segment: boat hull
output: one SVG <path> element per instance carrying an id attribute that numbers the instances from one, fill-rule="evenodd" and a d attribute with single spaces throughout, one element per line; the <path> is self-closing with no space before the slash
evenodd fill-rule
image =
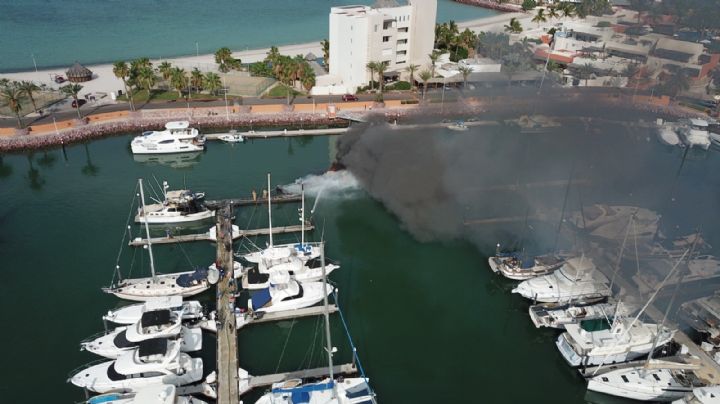
<path id="1" fill-rule="evenodd" d="M 135 223 L 144 223 L 147 221 L 148 224 L 165 224 L 186 223 L 205 220 L 209 219 L 215 216 L 215 211 L 208 210 L 200 212 L 188 214 L 171 214 L 155 215 L 149 214 L 146 220 L 144 216 L 138 215 L 135 216 Z"/>
<path id="2" fill-rule="evenodd" d="M 682 398 L 687 394 L 692 392 L 692 388 L 678 386 L 672 387 L 666 386 L 664 387 L 655 385 L 651 386 L 635 384 L 625 386 L 614 383 L 603 382 L 599 377 L 591 379 L 588 383 L 588 390 L 610 395 L 642 401 L 672 401 Z"/>
<path id="3" fill-rule="evenodd" d="M 122 299 L 134 301 L 147 301 L 157 297 L 176 296 L 189 297 L 201 293 L 210 288 L 210 284 L 207 279 L 200 281 L 193 285 L 185 287 L 181 287 L 176 283 L 178 276 L 185 274 L 190 274 L 194 271 L 187 272 L 161 275 L 157 275 L 154 282 L 152 277 L 127 280 L 114 288 L 102 289 L 107 293 L 111 293 Z"/>

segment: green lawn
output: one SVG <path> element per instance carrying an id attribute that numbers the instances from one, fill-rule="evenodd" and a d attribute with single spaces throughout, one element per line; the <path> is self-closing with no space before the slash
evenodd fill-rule
<path id="1" fill-rule="evenodd" d="M 133 98 L 136 103 L 143 103 L 149 101 L 162 101 L 185 100 L 185 96 L 179 96 L 177 91 L 167 91 L 158 89 L 151 90 L 152 96 L 148 100 L 148 92 L 145 90 L 141 90 L 133 93 Z M 213 100 L 220 99 L 223 97 L 205 93 L 197 93 L 193 92 L 191 95 L 191 99 L 196 100 Z M 117 98 L 120 102 L 129 100 L 125 94 Z"/>
<path id="2" fill-rule="evenodd" d="M 272 98 L 275 97 L 287 97 L 289 91 L 291 91 L 290 95 L 293 96 L 301 95 L 302 93 L 294 89 L 290 89 L 290 88 L 282 84 L 278 84 L 271 88 L 268 92 L 264 97 Z"/>

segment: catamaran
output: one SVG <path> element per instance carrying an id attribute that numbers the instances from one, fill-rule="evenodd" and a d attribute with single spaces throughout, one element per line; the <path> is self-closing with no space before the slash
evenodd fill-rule
<path id="1" fill-rule="evenodd" d="M 183 301 L 181 296 L 167 296 L 165 297 L 152 298 L 142 303 L 128 305 L 115 310 L 108 311 L 106 315 L 103 316 L 103 320 L 112 322 L 118 324 L 133 324 L 141 320 L 143 313 L 162 310 L 169 310 L 173 313 L 179 315 L 183 321 L 187 321 L 199 319 L 203 316 L 203 306 L 197 301 Z"/>
<path id="2" fill-rule="evenodd" d="M 87 400 L 86 404 L 207 404 L 206 402 L 192 396 L 177 396 L 176 386 L 164 384 L 157 384 L 137 389 L 137 391 L 125 392 L 113 392 L 95 396 Z"/>
<path id="3" fill-rule="evenodd" d="M 144 210 L 138 207 L 138 212 L 135 218 L 135 223 L 142 223 L 146 221 L 151 224 L 162 224 L 185 223 L 204 220 L 214 217 L 215 212 L 207 208 L 203 203 L 204 193 L 196 193 L 189 190 L 176 190 L 168 191 L 169 185 L 165 180 L 163 183 L 163 200 L 153 204 L 146 205 Z"/>
<path id="4" fill-rule="evenodd" d="M 531 257 L 524 257 L 520 252 L 502 253 L 499 250 L 500 245 L 498 243 L 496 255 L 488 259 L 489 265 L 493 272 L 500 273 L 507 278 L 515 280 L 525 280 L 539 276 L 546 275 L 561 267 L 566 260 L 556 255 L 546 255 Z"/>
<path id="5" fill-rule="evenodd" d="M 597 270 L 591 259 L 582 257 L 569 259 L 558 269 L 550 274 L 533 278 L 522 282 L 511 292 L 520 294 L 524 297 L 538 302 L 555 303 L 577 303 L 598 301 L 611 295 L 608 279 L 601 272 Z"/>
<path id="6" fill-rule="evenodd" d="M 204 150 L 204 138 L 200 136 L 197 128 L 189 128 L 189 122 L 185 121 L 176 121 L 174 122 L 168 122 L 165 126 L 165 130 L 161 131 L 147 131 L 132 140 L 131 147 L 133 154 L 163 154 L 193 152 Z"/>
<path id="7" fill-rule="evenodd" d="M 122 354 L 115 360 L 105 362 L 87 367 L 76 372 L 68 381 L 77 386 L 94 392 L 103 393 L 119 390 L 134 390 L 144 387 L 157 384 L 171 384 L 177 386 L 193 383 L 201 380 L 203 373 L 203 363 L 201 358 L 192 358 L 184 353 L 180 352 L 181 345 L 179 341 L 163 339 L 155 339 L 141 342 L 137 348 Z"/>

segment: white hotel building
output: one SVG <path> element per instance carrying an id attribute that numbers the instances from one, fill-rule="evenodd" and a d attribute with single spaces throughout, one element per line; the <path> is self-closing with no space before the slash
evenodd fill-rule
<path id="1" fill-rule="evenodd" d="M 407 0 L 407 5 L 381 8 L 374 8 L 362 5 L 335 7 L 331 8 L 329 23 L 329 74 L 332 78 L 333 84 L 343 86 L 350 92 L 355 92 L 357 87 L 367 85 L 371 79 L 369 70 L 365 66 L 372 61 L 380 62 L 385 61 L 388 65 L 387 72 L 403 73 L 408 65 L 415 64 L 424 67 L 429 63 L 429 56 L 434 46 L 434 33 L 436 20 L 437 0 Z"/>

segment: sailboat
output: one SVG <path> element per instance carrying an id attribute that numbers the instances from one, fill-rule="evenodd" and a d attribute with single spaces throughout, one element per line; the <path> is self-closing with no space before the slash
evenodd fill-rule
<path id="1" fill-rule="evenodd" d="M 300 379 L 292 379 L 273 384 L 271 390 L 257 400 L 255 404 L 290 404 L 297 403 L 320 404 L 330 404 L 375 403 L 375 396 L 370 387 L 367 378 L 362 377 L 352 378 L 340 378 L 336 380 L 333 373 L 333 361 L 332 357 L 333 349 L 331 339 L 329 320 L 328 300 L 327 295 L 323 297 L 325 330 L 326 350 L 328 357 L 328 363 L 329 377 L 316 382 L 305 382 Z M 324 245 L 319 245 L 321 260 L 321 267 L 324 268 Z M 322 285 L 327 286 L 327 280 L 324 275 Z"/>
<path id="2" fill-rule="evenodd" d="M 270 194 L 271 185 L 270 174 L 267 174 L 268 197 L 269 241 L 267 248 L 249 253 L 242 256 L 245 260 L 254 263 L 258 263 L 264 259 L 275 263 L 279 263 L 294 257 L 298 258 L 304 261 L 319 257 L 316 243 L 304 243 L 304 227 L 305 226 L 304 217 L 301 223 L 301 232 L 303 235 L 303 241 L 298 244 L 291 244 L 273 245 L 271 202 L 272 198 Z"/>
<path id="3" fill-rule="evenodd" d="M 147 247 L 150 259 L 151 277 L 130 279 L 122 279 L 115 285 L 101 289 L 105 292 L 113 294 L 123 299 L 138 301 L 145 301 L 152 298 L 167 296 L 181 296 L 186 297 L 198 294 L 210 288 L 211 284 L 208 277 L 209 269 L 200 267 L 192 271 L 168 274 L 156 274 L 148 221 L 144 221 L 147 240 Z M 138 179 L 143 212 L 146 216 L 144 193 L 142 179 Z"/>
<path id="4" fill-rule="evenodd" d="M 488 259 L 489 265 L 493 272 L 500 273 L 507 278 L 515 280 L 525 280 L 539 276 L 546 275 L 561 267 L 566 260 L 554 254 L 531 257 L 523 257 L 519 252 L 505 253 L 499 252 L 500 244 L 498 244 L 496 255 Z"/>
<path id="5" fill-rule="evenodd" d="M 113 392 L 95 396 L 87 400 L 86 404 L 208 404 L 204 401 L 191 396 L 185 396 L 177 395 L 177 389 L 175 385 L 161 384 L 156 384 L 129 392 Z"/>

